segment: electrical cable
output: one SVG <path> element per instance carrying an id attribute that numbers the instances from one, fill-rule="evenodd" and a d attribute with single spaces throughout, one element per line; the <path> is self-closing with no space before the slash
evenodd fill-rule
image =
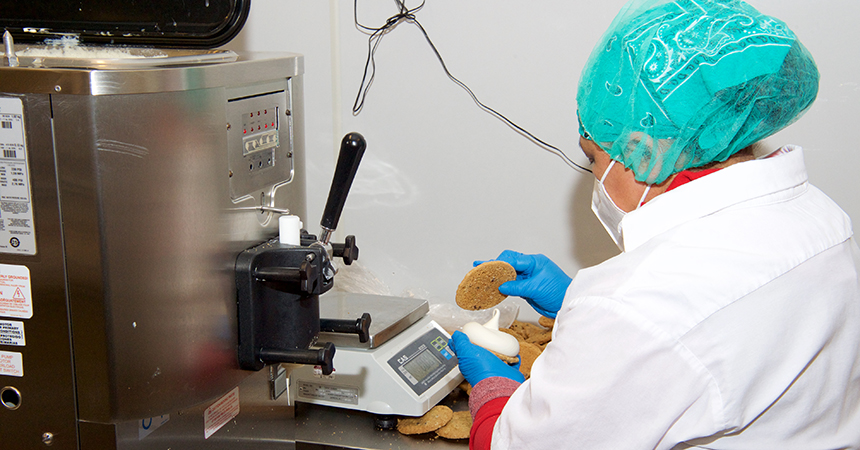
<path id="1" fill-rule="evenodd" d="M 365 26 L 358 21 L 357 4 L 359 0 L 354 0 L 354 20 L 356 28 L 365 33 L 369 34 L 368 43 L 368 52 L 360 87 L 353 106 L 353 115 L 358 115 L 363 108 L 367 94 L 375 78 L 376 67 L 375 62 L 375 53 L 383 37 L 401 23 L 406 22 L 417 26 L 436 56 L 446 75 L 449 79 L 466 91 L 479 108 L 500 120 L 511 128 L 543 149 L 561 158 L 568 166 L 580 171 L 591 173 L 590 169 L 574 162 L 567 154 L 558 148 L 542 140 L 497 111 L 481 102 L 469 87 L 454 76 L 449 70 L 440 53 L 430 38 L 428 33 L 416 18 L 416 13 L 424 7 L 425 0 L 413 8 L 408 8 L 405 4 L 405 0 L 394 0 L 397 5 L 399 12 L 386 20 L 385 24 L 377 28 Z"/>

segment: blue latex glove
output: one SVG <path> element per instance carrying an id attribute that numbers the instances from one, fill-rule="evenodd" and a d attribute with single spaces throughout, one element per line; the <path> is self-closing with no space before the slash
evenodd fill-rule
<path id="1" fill-rule="evenodd" d="M 456 330 L 448 344 L 457 356 L 461 373 L 472 386 L 487 378 L 494 377 L 505 377 L 521 383 L 526 379 L 518 369 L 507 364 L 487 350 L 472 343 L 466 334 Z"/>
<path id="2" fill-rule="evenodd" d="M 499 288 L 499 292 L 505 295 L 522 297 L 540 314 L 547 317 L 555 318 L 561 306 L 572 279 L 547 257 L 541 254 L 527 255 L 509 250 L 504 250 L 496 260 L 507 262 L 512 265 L 517 273 L 517 279 L 502 284 Z M 475 261 L 475 267 L 484 261 Z"/>

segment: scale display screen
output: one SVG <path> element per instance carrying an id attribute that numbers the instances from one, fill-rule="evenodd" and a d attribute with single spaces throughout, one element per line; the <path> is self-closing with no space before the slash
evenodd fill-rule
<path id="1" fill-rule="evenodd" d="M 402 348 L 397 354 L 388 360 L 388 364 L 406 383 L 416 394 L 420 395 L 457 366 L 458 362 L 456 357 L 448 347 L 448 338 L 439 329 L 433 329 L 423 335 Z"/>
<path id="2" fill-rule="evenodd" d="M 435 369 L 441 365 L 441 362 L 429 352 L 430 351 L 426 349 L 403 366 L 407 372 L 408 372 L 416 379 L 423 379 Z"/>

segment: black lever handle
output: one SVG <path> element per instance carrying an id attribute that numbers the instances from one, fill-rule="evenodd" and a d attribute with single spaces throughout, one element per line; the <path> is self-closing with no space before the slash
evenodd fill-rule
<path id="1" fill-rule="evenodd" d="M 360 318 L 355 320 L 343 319 L 332 319 L 320 318 L 320 331 L 353 334 L 357 334 L 359 338 L 359 342 L 364 343 L 369 340 L 369 330 L 371 322 L 371 314 L 364 312 Z"/>
<path id="2" fill-rule="evenodd" d="M 323 347 L 319 349 L 309 349 L 305 350 L 297 349 L 270 349 L 264 348 L 259 350 L 259 357 L 263 362 L 268 364 L 277 363 L 287 363 L 316 365 L 320 366 L 324 375 L 330 375 L 333 371 L 333 359 L 336 350 L 334 344 L 330 343 L 325 343 Z"/>
<path id="3" fill-rule="evenodd" d="M 329 194 L 321 222 L 322 232 L 319 240 L 327 245 L 331 232 L 336 229 L 341 214 L 350 188 L 355 176 L 366 147 L 366 142 L 362 135 L 352 131 L 342 138 L 341 146 Z"/>

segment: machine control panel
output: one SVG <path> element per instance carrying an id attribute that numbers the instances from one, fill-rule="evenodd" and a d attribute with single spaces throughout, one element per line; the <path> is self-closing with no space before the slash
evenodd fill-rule
<path id="1" fill-rule="evenodd" d="M 263 107 L 262 110 L 252 111 L 243 115 L 243 155 L 247 155 L 255 152 L 261 152 L 275 148 L 279 146 L 278 120 L 279 107 L 275 105 L 268 107 Z"/>
<path id="2" fill-rule="evenodd" d="M 457 366 L 458 361 L 448 346 L 448 338 L 439 330 L 434 328 L 404 347 L 394 356 L 387 361 L 389 365 L 406 383 L 416 394 L 420 395 Z"/>
<path id="3" fill-rule="evenodd" d="M 245 200 L 258 195 L 262 191 L 271 192 L 274 187 L 291 181 L 293 173 L 292 121 L 289 83 L 270 87 L 274 90 L 252 93 L 241 92 L 239 96 L 228 100 L 228 151 L 229 173 L 231 196 L 234 202 Z"/>

